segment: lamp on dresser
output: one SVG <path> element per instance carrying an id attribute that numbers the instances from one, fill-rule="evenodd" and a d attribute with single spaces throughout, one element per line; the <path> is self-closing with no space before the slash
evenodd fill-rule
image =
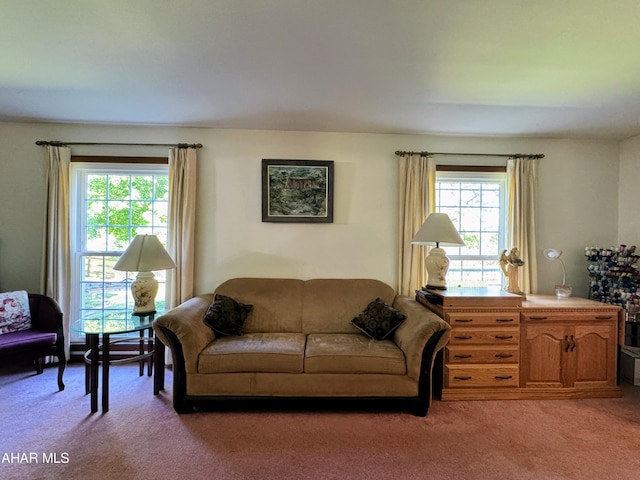
<path id="1" fill-rule="evenodd" d="M 562 251 L 554 248 L 548 248 L 543 251 L 544 256 L 549 260 L 558 260 L 562 268 L 563 275 L 562 280 L 562 284 L 555 284 L 555 292 L 557 297 L 570 297 L 572 294 L 572 287 L 566 284 L 566 271 L 565 266 L 560 256 L 562 255 Z"/>
<path id="2" fill-rule="evenodd" d="M 114 270 L 138 272 L 136 279 L 131 283 L 131 289 L 134 300 L 134 314 L 156 312 L 155 299 L 158 289 L 158 282 L 153 271 L 163 270 L 175 268 L 176 266 L 156 235 L 137 235 L 113 267 Z"/>
<path id="3" fill-rule="evenodd" d="M 425 289 L 446 290 L 446 276 L 449 266 L 449 260 L 445 252 L 440 246 L 465 246 L 464 242 L 457 231 L 448 215 L 444 213 L 431 213 L 414 237 L 411 243 L 420 245 L 435 246 L 431 248 L 425 262 L 428 277 Z"/>

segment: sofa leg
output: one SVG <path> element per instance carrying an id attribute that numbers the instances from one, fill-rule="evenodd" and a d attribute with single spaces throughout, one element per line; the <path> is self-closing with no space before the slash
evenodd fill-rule
<path id="1" fill-rule="evenodd" d="M 192 406 L 189 405 L 184 402 L 179 402 L 181 403 L 174 402 L 174 410 L 179 414 L 186 414 L 193 413 L 194 410 Z"/>
<path id="2" fill-rule="evenodd" d="M 430 406 L 430 402 L 420 399 L 416 401 L 414 406 L 413 411 L 414 416 L 421 417 L 426 417 Z"/>
<path id="3" fill-rule="evenodd" d="M 425 407 L 427 406 L 421 405 L 414 408 L 414 416 L 421 417 L 425 417 L 427 416 L 428 408 Z"/>

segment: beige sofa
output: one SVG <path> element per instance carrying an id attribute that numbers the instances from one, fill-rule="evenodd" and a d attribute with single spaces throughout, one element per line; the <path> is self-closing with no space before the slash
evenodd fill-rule
<path id="1" fill-rule="evenodd" d="M 173 361 L 173 406 L 178 413 L 187 413 L 196 404 L 218 397 L 384 397 L 415 399 L 416 415 L 426 416 L 431 401 L 431 375 L 435 355 L 449 340 L 450 326 L 410 297 L 397 296 L 391 287 L 381 281 L 365 279 L 318 279 L 306 281 L 291 279 L 237 278 L 224 282 L 213 293 L 194 297 L 156 319 L 153 326 L 158 338 L 171 349 Z M 242 336 L 226 336 L 217 338 L 212 329 L 202 320 L 214 298 L 214 294 L 228 296 L 241 303 L 254 305 L 244 325 Z M 405 320 L 386 340 L 373 340 L 350 323 L 376 297 L 408 316 Z"/>

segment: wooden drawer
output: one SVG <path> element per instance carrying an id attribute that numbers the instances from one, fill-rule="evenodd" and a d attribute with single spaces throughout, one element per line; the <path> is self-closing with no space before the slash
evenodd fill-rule
<path id="1" fill-rule="evenodd" d="M 560 322 L 573 322 L 577 321 L 586 322 L 607 322 L 618 321 L 618 312 L 600 312 L 596 313 L 592 312 L 527 312 L 521 314 L 521 320 L 524 322 L 547 322 L 551 321 Z"/>
<path id="2" fill-rule="evenodd" d="M 460 312 L 446 313 L 446 320 L 452 327 L 461 326 L 474 326 L 478 325 L 495 326 L 504 325 L 502 326 L 518 325 L 520 321 L 520 316 L 519 312 L 507 312 L 503 313 L 491 312 L 472 312 L 466 313 Z"/>
<path id="3" fill-rule="evenodd" d="M 519 345 L 520 328 L 516 327 L 510 328 L 476 327 L 470 327 L 468 328 L 453 328 L 449 344 L 452 345 L 466 344 L 487 345 L 489 344 L 494 345 L 506 344 Z"/>
<path id="4" fill-rule="evenodd" d="M 519 381 L 519 370 L 518 365 L 502 365 L 498 366 L 484 365 L 448 365 L 445 372 L 446 386 L 451 388 L 462 387 L 518 387 Z"/>
<path id="5" fill-rule="evenodd" d="M 519 361 L 519 349 L 517 345 L 513 345 L 495 346 L 496 345 L 482 346 L 449 345 L 445 348 L 446 364 L 467 364 L 472 363 L 499 364 L 506 363 L 517 364 Z"/>

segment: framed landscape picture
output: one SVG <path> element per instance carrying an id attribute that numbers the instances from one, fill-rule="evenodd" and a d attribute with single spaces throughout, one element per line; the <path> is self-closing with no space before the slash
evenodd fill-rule
<path id="1" fill-rule="evenodd" d="M 333 187 L 334 165 L 332 161 L 262 159 L 262 222 L 284 222 L 333 223 Z"/>

